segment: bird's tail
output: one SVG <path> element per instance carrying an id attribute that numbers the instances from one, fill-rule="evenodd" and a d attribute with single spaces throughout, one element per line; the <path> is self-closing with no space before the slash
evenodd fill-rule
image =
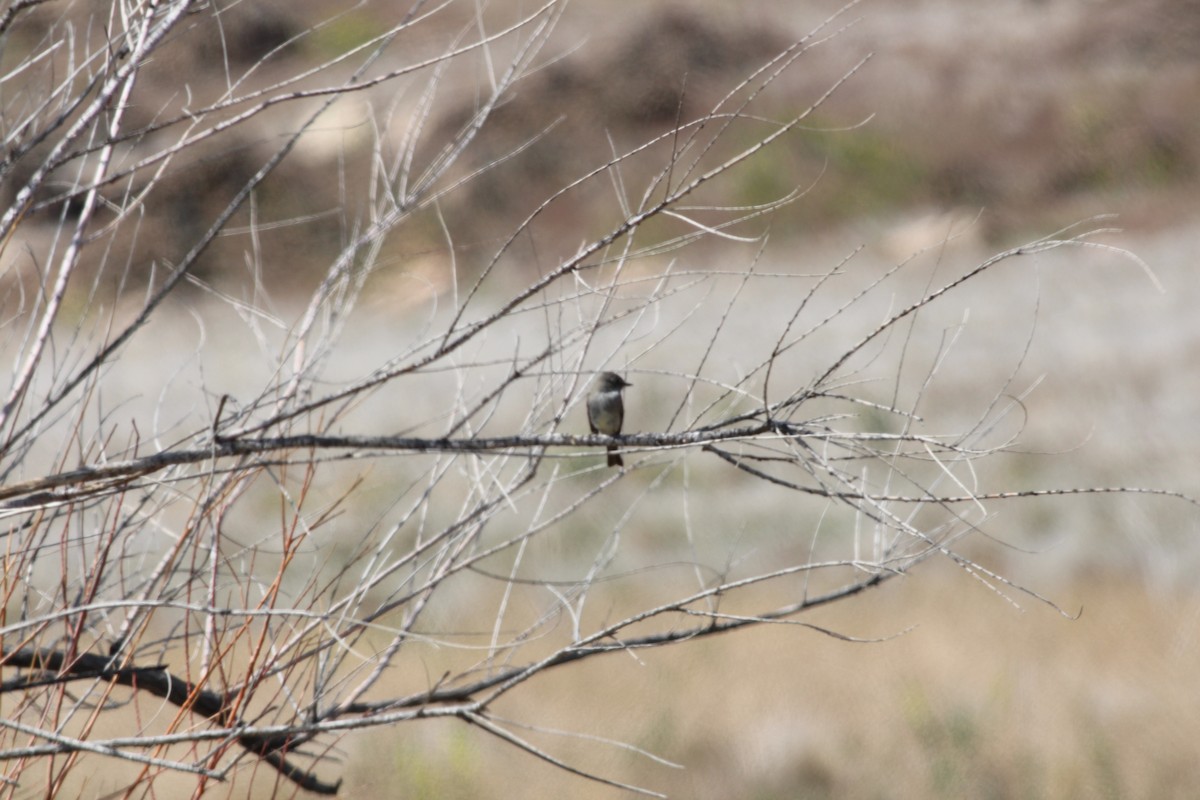
<path id="1" fill-rule="evenodd" d="M 609 467 L 618 466 L 625 466 L 622 458 L 616 451 L 616 447 L 610 444 L 607 449 L 607 464 Z"/>

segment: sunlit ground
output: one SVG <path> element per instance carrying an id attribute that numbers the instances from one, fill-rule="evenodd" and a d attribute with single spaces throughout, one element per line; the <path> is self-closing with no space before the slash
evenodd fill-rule
<path id="1" fill-rule="evenodd" d="M 851 644 L 798 628 L 776 628 L 639 655 L 622 654 L 550 679 L 498 706 L 496 715 L 618 740 L 644 748 L 683 767 L 677 770 L 607 743 L 523 732 L 550 751 L 582 767 L 678 797 L 866 797 L 1191 797 L 1200 774 L 1191 745 L 1200 730 L 1195 626 L 1200 603 L 1191 591 L 1156 591 L 1131 576 L 1099 573 L 1055 585 L 1052 596 L 1083 616 L 1071 621 L 1031 601 L 1015 607 L 960 573 L 941 568 L 925 570 L 870 596 L 806 619 L 854 636 L 898 636 L 882 643 Z M 372 733 L 350 742 L 349 792 L 372 795 L 400 786 L 407 797 L 622 797 L 612 788 L 590 785 L 456 724 L 433 723 L 383 735 Z"/>

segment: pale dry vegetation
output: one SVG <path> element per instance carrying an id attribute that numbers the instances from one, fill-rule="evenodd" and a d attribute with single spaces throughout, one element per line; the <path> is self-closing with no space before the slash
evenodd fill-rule
<path id="1" fill-rule="evenodd" d="M 1185 451 L 1198 437 L 1161 398 L 1188 392 L 1185 371 L 1163 371 L 1142 354 L 1184 358 L 1195 339 L 1139 322 L 1186 317 L 1187 265 L 1170 256 L 1143 260 L 1105 217 L 1055 227 L 1063 199 L 1077 213 L 1111 189 L 1046 175 L 1061 125 L 1026 125 L 975 163 L 966 151 L 987 113 L 958 117 L 937 148 L 913 121 L 956 95 L 930 64 L 940 18 L 974 48 L 978 29 L 913 3 L 922 36 L 896 31 L 895 10 L 808 8 L 801 19 L 768 2 L 746 14 L 649 4 L 624 27 L 607 25 L 608 4 L 261 4 L 14 3 L 0 20 L 4 49 L 3 355 L 12 366 L 0 416 L 0 509 L 4 522 L 0 779 L 8 796 L 620 796 L 1183 796 L 1197 777 L 1179 743 L 1193 740 L 1190 615 L 1158 616 L 1196 603 L 1177 582 L 1196 553 Z M 631 380 L 622 471 L 603 468 L 604 437 L 587 435 L 581 400 L 599 369 L 618 369 Z M 1163 183 L 1186 190 L 1190 119 L 1136 110 L 1173 144 Z M 1156 151 L 1103 126 L 1075 162 Z M 886 75 L 929 75 L 928 94 L 900 95 L 869 76 L 882 59 Z M 1069 52 L 1073 4 L 1048 4 L 1060 38 L 1047 63 Z M 1014 87 L 963 73 L 974 94 L 1008 104 Z M 1061 84 L 1070 95 L 1107 91 L 1081 68 Z M 1069 115 L 1045 85 L 1016 95 Z M 1116 48 L 1127 81 L 1140 50 Z"/>

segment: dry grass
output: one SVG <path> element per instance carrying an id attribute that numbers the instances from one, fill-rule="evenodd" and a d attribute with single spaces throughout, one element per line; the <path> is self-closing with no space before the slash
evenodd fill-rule
<path id="1" fill-rule="evenodd" d="M 924 569 L 902 583 L 806 619 L 861 638 L 897 636 L 879 644 L 847 644 L 804 629 L 774 628 L 633 657 L 623 653 L 554 679 L 508 700 L 496 713 L 637 744 L 685 767 L 681 772 L 594 741 L 535 737 L 578 762 L 678 797 L 949 798 L 1190 797 L 1200 776 L 1190 745 L 1200 733 L 1194 628 L 1196 598 L 1188 593 L 1154 593 L 1127 575 L 1098 573 L 1054 590 L 1054 598 L 1083 614 L 1073 621 L 1027 600 L 1020 611 L 957 571 Z M 581 782 L 455 726 L 428 726 L 351 741 L 346 785 L 352 795 L 397 791 L 404 797 L 615 797 L 619 792 Z M 617 607 L 633 598 L 612 598 Z"/>

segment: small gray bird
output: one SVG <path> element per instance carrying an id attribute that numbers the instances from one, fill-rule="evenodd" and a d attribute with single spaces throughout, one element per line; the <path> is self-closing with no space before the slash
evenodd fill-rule
<path id="1" fill-rule="evenodd" d="M 588 419 L 591 433 L 600 433 L 612 436 L 619 435 L 623 424 L 624 410 L 622 389 L 633 384 L 627 382 L 618 374 L 611 372 L 604 372 L 599 375 L 591 392 L 587 398 Z M 607 466 L 624 466 L 623 459 L 616 452 L 616 446 L 610 444 L 607 448 Z"/>

